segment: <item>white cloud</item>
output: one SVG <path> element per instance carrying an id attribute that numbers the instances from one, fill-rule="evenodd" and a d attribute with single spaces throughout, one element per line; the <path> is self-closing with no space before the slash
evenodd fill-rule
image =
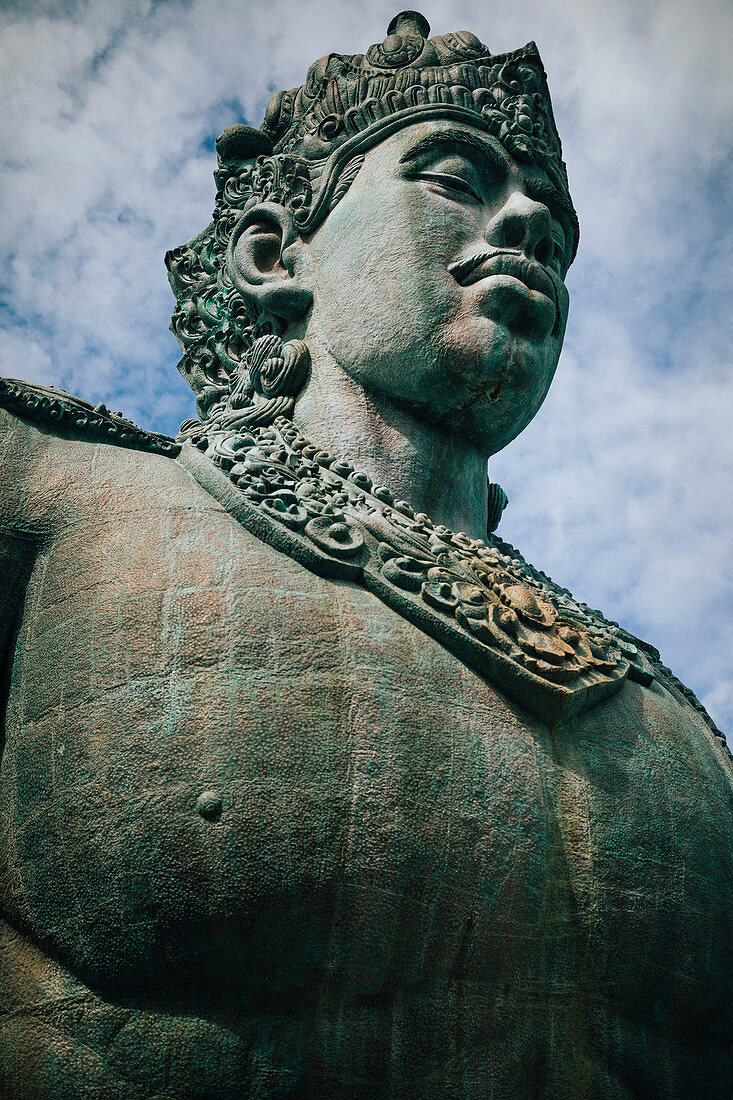
<path id="1" fill-rule="evenodd" d="M 574 307 L 558 378 L 545 407 L 523 437 L 493 462 L 493 472 L 513 498 L 501 531 L 540 566 L 659 646 L 667 663 L 706 700 L 719 723 L 733 730 L 731 546 L 731 411 L 733 407 L 729 295 L 733 192 L 730 140 L 733 93 L 728 56 L 733 10 L 727 0 L 632 2 L 498 1 L 489 8 L 432 1 L 421 6 L 437 33 L 467 26 L 499 52 L 535 37 L 545 60 L 584 236 L 570 279 Z M 398 6 L 392 3 L 292 2 L 93 0 L 85 3 L 4 7 L 0 82 L 5 108 L 5 155 L 0 167 L 5 295 L 2 371 L 56 384 L 120 408 L 143 423 L 172 431 L 193 405 L 173 366 L 179 354 L 167 327 L 172 302 L 162 264 L 163 253 L 206 225 L 213 202 L 211 139 L 232 120 L 259 121 L 270 90 L 300 84 L 311 61 L 329 50 L 356 51 L 379 39 Z"/>

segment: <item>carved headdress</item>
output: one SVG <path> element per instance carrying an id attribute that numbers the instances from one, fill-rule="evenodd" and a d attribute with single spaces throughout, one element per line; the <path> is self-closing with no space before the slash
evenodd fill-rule
<path id="1" fill-rule="evenodd" d="M 299 233 L 312 233 L 349 188 L 368 149 L 408 124 L 436 117 L 466 122 L 495 136 L 514 159 L 542 167 L 561 196 L 570 245 L 569 259 L 573 259 L 579 235 L 543 66 L 534 42 L 509 53 L 495 55 L 470 32 L 456 32 L 429 38 L 429 23 L 418 12 L 404 11 L 392 20 L 385 40 L 356 55 L 329 54 L 313 64 L 302 87 L 273 94 L 260 130 L 241 125 L 229 126 L 218 140 L 217 197 L 212 223 L 201 234 L 165 257 L 178 305 L 171 325 L 185 353 L 178 367 L 196 391 L 198 413 L 204 418 L 240 380 L 239 404 L 263 396 L 252 422 L 263 423 L 269 415 L 287 412 L 282 401 L 293 401 L 303 376 L 292 353 L 293 370 L 283 370 L 279 354 L 264 359 L 255 376 L 260 380 L 276 376 L 279 384 L 267 395 L 242 376 L 256 340 L 276 329 L 271 320 L 251 316 L 225 269 L 227 247 L 250 207 L 266 199 L 288 206 Z"/>

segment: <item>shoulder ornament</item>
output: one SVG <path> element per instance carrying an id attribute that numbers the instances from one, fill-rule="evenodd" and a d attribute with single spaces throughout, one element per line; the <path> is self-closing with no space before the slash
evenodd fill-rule
<path id="1" fill-rule="evenodd" d="M 144 430 L 118 412 L 110 412 L 102 403 L 95 406 L 62 390 L 9 378 L 0 378 L 0 406 L 22 418 L 41 425 L 69 438 L 93 442 L 102 442 L 124 447 L 161 454 L 173 458 L 179 454 L 180 445 L 168 436 Z"/>

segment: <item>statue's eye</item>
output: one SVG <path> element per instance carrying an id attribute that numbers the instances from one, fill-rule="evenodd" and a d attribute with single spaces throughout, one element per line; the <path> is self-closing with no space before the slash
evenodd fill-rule
<path id="1" fill-rule="evenodd" d="M 422 171 L 418 178 L 423 179 L 454 196 L 458 196 L 463 200 L 467 199 L 479 203 L 483 202 L 477 187 L 468 181 L 452 173 L 430 172 Z"/>

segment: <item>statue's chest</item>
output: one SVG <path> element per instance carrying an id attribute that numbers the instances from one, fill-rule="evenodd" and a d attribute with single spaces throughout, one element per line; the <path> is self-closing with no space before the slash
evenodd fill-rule
<path id="1" fill-rule="evenodd" d="M 115 498 L 48 546 L 33 571 L 10 677 L 0 803 L 5 809 L 0 864 L 0 885 L 13 915 L 83 980 L 111 991 L 175 1002 L 200 994 L 227 1006 L 281 1004 L 281 998 L 367 998 L 465 983 L 481 992 L 470 1012 L 492 1013 L 510 995 L 539 1006 L 554 996 L 568 1013 L 592 981 L 644 999 L 666 951 L 657 919 L 637 903 L 654 868 L 654 896 L 669 897 L 673 917 L 694 941 L 707 921 L 707 863 L 682 900 L 673 890 L 685 853 L 670 856 L 670 836 L 679 836 L 700 861 L 716 834 L 702 762 L 682 768 L 679 730 L 650 741 L 636 711 L 641 689 L 633 685 L 560 736 L 522 713 L 433 639 L 354 584 L 323 580 L 256 540 L 198 489 L 186 482 L 162 502 L 131 495 L 127 509 Z M 625 946 L 634 945 L 634 967 L 618 968 Z M 591 976 L 607 960 L 607 979 Z"/>
<path id="2" fill-rule="evenodd" d="M 484 919 L 500 928 L 538 920 L 553 846 L 543 797 L 546 750 L 491 688 L 437 644 L 357 586 L 322 580 L 256 540 L 199 494 L 196 507 L 117 513 L 66 534 L 40 560 L 33 576 L 12 675 L 3 766 L 4 798 L 14 806 L 8 873 L 10 891 L 31 924 L 56 930 L 76 963 L 95 977 L 108 966 L 110 981 L 146 979 L 151 966 L 175 976 L 193 943 L 202 980 L 293 980 L 293 968 L 347 967 L 358 984 L 402 965 L 415 975 L 457 955 L 479 891 Z"/>

